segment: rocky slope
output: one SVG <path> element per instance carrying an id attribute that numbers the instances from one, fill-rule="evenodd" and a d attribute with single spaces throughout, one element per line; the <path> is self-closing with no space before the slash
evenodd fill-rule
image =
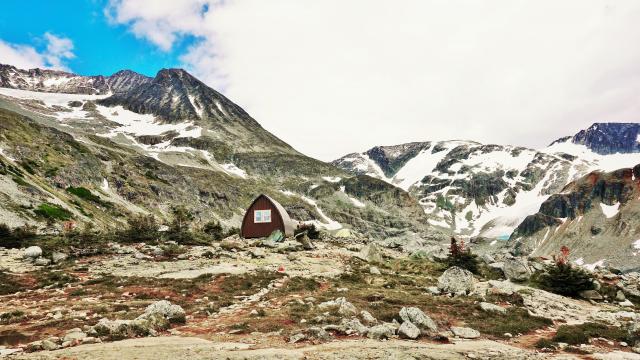
<path id="1" fill-rule="evenodd" d="M 519 253 L 546 256 L 556 253 L 561 246 L 566 246 L 572 249 L 572 259 L 578 263 L 593 267 L 597 265 L 610 265 L 625 270 L 640 268 L 640 260 L 636 256 L 640 251 L 640 164 L 632 168 L 627 168 L 609 172 L 593 172 L 567 185 L 560 193 L 552 195 L 541 206 L 538 212 L 527 217 L 518 227 L 511 236 L 510 242 Z"/>
<path id="2" fill-rule="evenodd" d="M 588 131 L 580 133 L 573 138 L 564 138 L 543 149 L 537 150 L 516 146 L 490 145 L 469 141 L 419 142 L 393 146 L 379 146 L 362 153 L 353 153 L 336 160 L 332 164 L 354 174 L 366 174 L 383 180 L 406 190 L 419 200 L 429 218 L 430 223 L 458 234 L 506 240 L 527 215 L 534 214 L 549 196 L 558 192 L 569 182 L 596 169 L 612 170 L 640 163 L 640 153 L 600 155 L 581 143 L 573 143 L 572 139 L 595 138 Z M 618 130 L 608 133 L 611 138 L 622 127 L 629 133 L 636 131 L 628 124 L 613 124 L 610 128 Z M 617 147 L 616 142 L 610 141 L 610 148 Z"/>
<path id="3" fill-rule="evenodd" d="M 580 131 L 572 137 L 566 137 L 555 141 L 552 145 L 558 143 L 570 142 L 574 144 L 583 145 L 594 152 L 603 155 L 619 153 L 635 153 L 640 152 L 640 124 L 636 123 L 595 123 L 587 129 Z"/>
<path id="4" fill-rule="evenodd" d="M 151 212 L 163 219 L 172 205 L 185 204 L 194 211 L 199 222 L 217 219 L 227 226 L 238 226 L 244 209 L 258 193 L 268 193 L 283 203 L 297 220 L 313 221 L 331 231 L 347 226 L 360 232 L 379 235 L 411 228 L 413 232 L 427 230 L 426 221 L 417 202 L 402 191 L 385 183 L 371 188 L 362 185 L 377 180 L 366 177 L 354 177 L 330 165 L 305 156 L 264 129 L 239 106 L 182 70 L 175 69 L 161 70 L 153 79 L 128 71 L 122 71 L 110 76 L 83 76 L 48 70 L 20 70 L 3 64 L 0 68 L 0 157 L 0 211 L 3 221 L 15 226 L 27 223 L 37 224 L 44 229 L 51 218 L 43 217 L 41 207 L 56 206 L 70 213 L 53 220 L 58 228 L 63 219 L 70 218 L 80 223 L 90 222 L 103 227 L 119 226 L 129 214 Z M 91 194 L 79 197 L 72 188 L 84 188 Z"/>

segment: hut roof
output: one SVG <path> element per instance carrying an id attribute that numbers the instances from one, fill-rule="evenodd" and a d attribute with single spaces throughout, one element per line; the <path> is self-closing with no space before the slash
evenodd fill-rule
<path id="1" fill-rule="evenodd" d="M 279 202 L 267 195 L 262 194 L 262 196 L 266 197 L 276 208 L 280 214 L 285 228 L 284 234 L 289 235 L 293 235 L 294 232 L 298 224 L 293 220 L 291 218 L 286 210 Z"/>

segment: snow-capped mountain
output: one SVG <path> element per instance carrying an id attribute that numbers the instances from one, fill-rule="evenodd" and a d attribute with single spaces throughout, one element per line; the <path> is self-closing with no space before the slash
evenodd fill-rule
<path id="1" fill-rule="evenodd" d="M 569 141 L 574 144 L 584 145 L 593 152 L 603 155 L 621 153 L 635 153 L 640 152 L 640 123 L 595 123 L 586 130 L 582 130 L 573 136 L 569 137 L 564 137 L 551 144 L 562 143 Z"/>
<path id="2" fill-rule="evenodd" d="M 75 94 L 100 95 L 114 93 L 125 92 L 144 83 L 151 81 L 151 78 L 142 75 L 129 70 L 120 71 L 110 76 L 83 76 L 61 71 L 36 69 L 22 70 L 10 65 L 0 64 L 0 87 L 43 92 L 49 92 Z"/>
<path id="3" fill-rule="evenodd" d="M 407 229 L 419 233 L 427 228 L 425 216 L 416 200 L 403 191 L 382 181 L 366 176 L 353 176 L 331 165 L 305 156 L 266 130 L 239 106 L 181 69 L 163 69 L 153 79 L 127 70 L 108 76 L 83 76 L 62 72 L 36 69 L 22 70 L 0 64 L 0 220 L 14 226 L 26 223 L 39 224 L 45 221 L 38 208 L 57 206 L 67 210 L 77 222 L 90 222 L 103 227 L 111 227 L 122 222 L 128 213 L 151 212 L 162 218 L 172 205 L 185 204 L 193 210 L 201 222 L 217 218 L 229 226 L 238 226 L 245 208 L 256 194 L 265 193 L 279 200 L 296 219 L 315 221 L 318 226 L 333 230 L 345 226 L 373 236 L 383 236 Z M 80 187 L 93 195 L 81 199 L 68 190 Z"/>
<path id="4" fill-rule="evenodd" d="M 486 145 L 471 141 L 448 141 L 412 143 L 393 146 L 379 146 L 362 153 L 349 154 L 331 163 L 354 174 L 366 174 L 386 181 L 408 191 L 419 200 L 429 218 L 430 223 L 463 235 L 508 239 L 515 228 L 529 215 L 535 213 L 549 196 L 562 190 L 566 184 L 591 171 L 598 169 L 608 171 L 640 164 L 640 153 L 600 155 L 577 141 L 585 137 L 581 134 L 556 141 L 547 148 L 536 150 L 516 146 Z"/>

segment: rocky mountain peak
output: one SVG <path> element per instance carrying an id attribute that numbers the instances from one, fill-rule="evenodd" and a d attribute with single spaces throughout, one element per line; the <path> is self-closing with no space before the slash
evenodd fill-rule
<path id="1" fill-rule="evenodd" d="M 640 152 L 640 123 L 595 123 L 587 129 L 582 130 L 573 136 L 568 137 L 564 137 L 553 142 L 552 145 L 558 143 L 570 141 L 575 144 L 584 145 L 594 152 L 603 155 L 618 153 L 635 153 Z"/>

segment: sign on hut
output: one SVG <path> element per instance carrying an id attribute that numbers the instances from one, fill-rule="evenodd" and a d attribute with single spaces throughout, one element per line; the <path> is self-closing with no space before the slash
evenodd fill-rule
<path id="1" fill-rule="evenodd" d="M 246 211 L 241 227 L 241 236 L 244 238 L 252 238 L 267 237 L 276 230 L 280 230 L 286 236 L 292 236 L 296 227 L 296 223 L 292 220 L 287 212 L 281 204 L 267 195 L 261 194 L 255 199 Z"/>

